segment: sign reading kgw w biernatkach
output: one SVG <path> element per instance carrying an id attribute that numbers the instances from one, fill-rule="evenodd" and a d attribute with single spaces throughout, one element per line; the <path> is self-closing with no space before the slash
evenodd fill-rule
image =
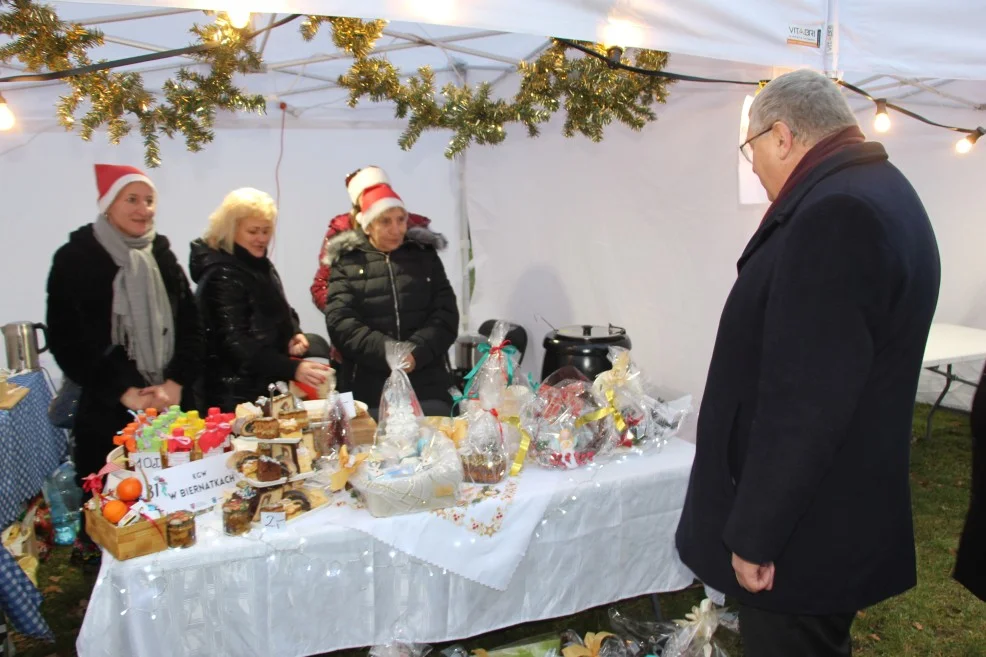
<path id="1" fill-rule="evenodd" d="M 195 461 L 163 469 L 138 469 L 138 476 L 149 484 L 145 499 L 166 514 L 179 510 L 198 511 L 212 507 L 222 501 L 224 492 L 235 488 L 236 477 L 233 470 L 227 466 L 228 454 L 220 452 Z"/>

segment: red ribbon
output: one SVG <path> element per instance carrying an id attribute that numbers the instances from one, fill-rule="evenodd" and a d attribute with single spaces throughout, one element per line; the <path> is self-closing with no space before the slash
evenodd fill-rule
<path id="1" fill-rule="evenodd" d="M 490 414 L 498 420 L 498 425 L 501 441 L 501 445 L 505 444 L 505 439 L 503 431 L 502 421 L 500 419 L 497 409 L 494 408 L 489 410 Z"/>
<path id="2" fill-rule="evenodd" d="M 83 478 L 83 491 L 90 492 L 95 496 L 99 496 L 101 493 L 103 485 L 102 480 L 102 476 L 98 474 L 91 474 Z"/>
<path id="3" fill-rule="evenodd" d="M 490 355 L 496 354 L 502 352 L 505 347 L 510 345 L 511 341 L 509 339 L 505 340 L 497 346 L 490 346 Z"/>

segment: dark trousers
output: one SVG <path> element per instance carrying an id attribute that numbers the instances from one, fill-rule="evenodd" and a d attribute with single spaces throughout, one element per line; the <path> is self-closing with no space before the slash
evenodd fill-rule
<path id="1" fill-rule="evenodd" d="M 825 615 L 795 615 L 766 611 L 742 605 L 739 612 L 740 629 L 745 657 L 850 657 L 852 653 L 850 634 L 851 625 L 856 613 Z"/>

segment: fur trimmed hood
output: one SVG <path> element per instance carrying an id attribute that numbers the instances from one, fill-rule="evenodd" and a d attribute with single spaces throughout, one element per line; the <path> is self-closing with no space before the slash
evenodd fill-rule
<path id="1" fill-rule="evenodd" d="M 349 229 L 333 236 L 325 241 L 322 260 L 322 264 L 332 266 L 345 254 L 364 247 L 372 249 L 364 235 L 354 229 Z M 447 248 L 448 240 L 441 234 L 424 227 L 413 226 L 408 228 L 403 245 L 415 245 L 422 249 L 431 248 L 437 251 L 442 251 Z"/>

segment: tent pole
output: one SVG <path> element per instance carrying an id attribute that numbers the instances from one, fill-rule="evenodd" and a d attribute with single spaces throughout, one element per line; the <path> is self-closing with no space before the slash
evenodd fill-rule
<path id="1" fill-rule="evenodd" d="M 454 162 L 456 167 L 459 227 L 459 240 L 461 271 L 460 292 L 461 305 L 460 322 L 460 332 L 467 332 L 470 325 L 471 285 L 471 273 L 472 269 L 471 254 L 471 244 L 468 215 L 467 174 L 466 167 L 467 157 L 464 150 L 455 156 Z M 465 66 L 461 66 L 459 72 L 464 83 L 466 83 L 469 69 Z"/>
<path id="2" fill-rule="evenodd" d="M 827 10 L 827 21 L 825 41 L 825 48 L 823 54 L 824 70 L 826 75 L 833 79 L 842 79 L 842 72 L 839 67 L 839 6 L 840 0 L 829 0 Z"/>

